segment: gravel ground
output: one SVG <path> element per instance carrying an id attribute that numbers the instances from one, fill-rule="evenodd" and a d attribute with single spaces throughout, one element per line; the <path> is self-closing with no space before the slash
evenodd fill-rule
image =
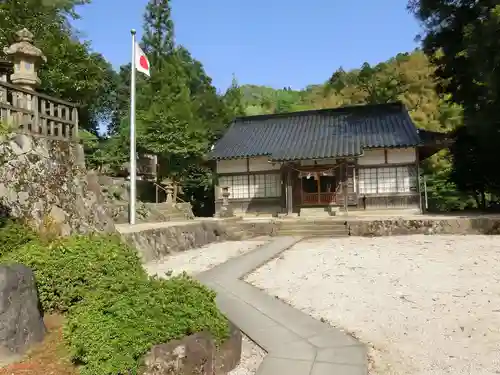
<path id="1" fill-rule="evenodd" d="M 212 268 L 232 258 L 243 254 L 265 244 L 270 240 L 263 237 L 258 240 L 238 241 L 232 241 L 213 243 L 203 247 L 186 251 L 169 256 L 157 261 L 148 262 L 144 266 L 148 274 L 163 277 L 176 276 L 184 271 L 191 275 L 203 272 Z"/>
<path id="2" fill-rule="evenodd" d="M 315 239 L 301 242 L 248 277 L 247 281 L 319 319 L 324 318 L 332 324 L 345 329 L 370 346 L 371 375 L 430 375 L 453 374 L 489 375 L 500 374 L 500 236 L 415 236 L 372 238 L 353 237 L 342 239 Z"/>
<path id="3" fill-rule="evenodd" d="M 246 336 L 243 336 L 242 347 L 242 354 L 241 358 L 240 363 L 235 369 L 228 373 L 228 375 L 251 375 L 255 374 L 258 368 L 262 362 L 266 354 L 266 352 L 258 346 Z"/>

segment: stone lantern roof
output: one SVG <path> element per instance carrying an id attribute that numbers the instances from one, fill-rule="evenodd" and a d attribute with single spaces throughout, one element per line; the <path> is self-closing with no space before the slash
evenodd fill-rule
<path id="1" fill-rule="evenodd" d="M 28 30 L 25 28 L 15 33 L 17 42 L 8 47 L 4 47 L 3 53 L 9 56 L 22 55 L 36 58 L 40 58 L 44 62 L 46 62 L 46 57 L 40 49 L 36 47 L 32 44 L 34 35 Z"/>

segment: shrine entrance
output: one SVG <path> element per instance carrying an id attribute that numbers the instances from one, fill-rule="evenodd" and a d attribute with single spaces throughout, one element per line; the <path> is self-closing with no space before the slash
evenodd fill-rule
<path id="1" fill-rule="evenodd" d="M 334 168 L 326 170 L 320 171 L 315 170 L 307 171 L 300 171 L 299 175 L 301 190 L 301 205 L 322 205 L 337 204 L 337 194 L 340 189 L 340 179 L 336 174 L 336 170 Z"/>

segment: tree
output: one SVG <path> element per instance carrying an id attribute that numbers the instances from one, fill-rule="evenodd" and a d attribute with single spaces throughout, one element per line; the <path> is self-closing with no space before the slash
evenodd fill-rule
<path id="1" fill-rule="evenodd" d="M 469 193 L 475 198 L 478 207 L 486 208 L 486 193 L 489 187 L 488 174 L 484 169 L 487 164 L 488 155 L 481 150 L 478 138 L 474 136 L 465 125 L 456 130 L 456 140 L 452 146 L 453 168 L 450 174 L 450 180 L 454 182 L 461 191 Z"/>
<path id="2" fill-rule="evenodd" d="M 424 50 L 436 67 L 435 73 L 439 80 L 438 90 L 447 95 L 447 99 L 461 105 L 463 109 L 466 129 L 457 133 L 457 144 L 454 157 L 454 178 L 459 181 L 472 176 L 458 176 L 462 173 L 473 173 L 477 177 L 481 176 L 481 189 L 497 193 L 500 189 L 500 177 L 495 171 L 500 159 L 497 149 L 500 139 L 500 115 L 497 109 L 500 104 L 500 40 L 498 36 L 500 29 L 500 6 L 497 1 L 484 1 L 464 0 L 460 1 L 438 0 L 411 0 L 409 6 L 424 26 L 423 41 Z M 472 145 L 474 146 L 475 156 L 462 152 Z M 473 190 L 469 184 L 459 183 L 459 188 Z"/>
<path id="3" fill-rule="evenodd" d="M 236 77 L 233 75 L 231 86 L 227 90 L 223 96 L 223 101 L 228 111 L 229 120 L 232 120 L 231 116 L 232 117 L 244 116 L 246 114 L 245 107 L 242 90 L 238 84 Z"/>
<path id="4" fill-rule="evenodd" d="M 115 87 L 112 110 L 107 130 L 107 132 L 111 135 L 118 133 L 120 129 L 123 119 L 129 117 L 130 105 L 131 63 L 120 66 L 118 74 L 115 77 Z"/>
<path id="5" fill-rule="evenodd" d="M 242 115 L 235 113 L 239 110 L 233 108 L 234 103 L 229 103 L 225 100 L 226 96 L 218 96 L 216 88 L 212 85 L 212 80 L 206 73 L 201 62 L 193 58 L 186 48 L 181 46 L 176 48 L 180 61 L 187 79 L 191 101 L 196 116 L 202 125 L 207 131 L 208 143 L 212 144 L 231 121 L 234 115 Z M 230 100 L 237 100 L 237 97 Z"/>
<path id="6" fill-rule="evenodd" d="M 150 0 L 147 5 L 144 17 L 142 45 L 144 51 L 147 55 L 150 62 L 157 70 L 161 70 L 165 62 L 166 64 L 165 56 L 169 56 L 173 54 L 175 45 L 174 34 L 174 25 L 171 16 L 171 8 L 168 0 Z"/>
<path id="7" fill-rule="evenodd" d="M 35 44 L 43 51 L 48 58 L 47 63 L 42 65 L 40 72 L 42 84 L 40 91 L 65 100 L 79 104 L 80 124 L 82 128 L 96 132 L 99 123 L 109 116 L 113 99 L 114 85 L 114 73 L 109 63 L 99 54 L 92 52 L 89 43 L 83 43 L 78 40 L 76 31 L 69 25 L 69 19 L 79 18 L 75 10 L 76 5 L 88 4 L 88 0 L 60 0 L 56 1 L 36 0 L 6 0 L 0 3 L 0 45 L 5 46 L 14 42 L 15 32 L 26 26 L 34 35 Z"/>
<path id="8" fill-rule="evenodd" d="M 165 177 L 174 175 L 181 172 L 184 161 L 202 154 L 205 147 L 203 130 L 195 114 L 189 87 L 190 82 L 182 62 L 182 55 L 174 48 L 173 31 L 173 24 L 170 18 L 170 6 L 168 1 L 151 0 L 147 5 L 144 20 L 144 34 L 141 44 L 150 61 L 151 79 L 138 79 L 137 104 L 137 137 L 138 149 L 144 152 L 158 155 L 162 167 L 160 172 Z"/>

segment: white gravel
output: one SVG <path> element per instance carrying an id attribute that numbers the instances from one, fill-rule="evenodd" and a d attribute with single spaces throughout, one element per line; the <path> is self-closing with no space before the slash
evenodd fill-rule
<path id="1" fill-rule="evenodd" d="M 370 347 L 371 375 L 430 375 L 453 374 L 489 375 L 500 374 L 500 236 L 429 236 L 417 235 L 412 236 L 373 238 L 352 237 L 343 239 L 315 239 L 301 242 L 248 277 L 247 281 L 286 301 L 317 318 L 324 318 L 332 324 L 351 332 Z"/>
<path id="2" fill-rule="evenodd" d="M 169 277 L 177 275 L 185 271 L 187 274 L 192 275 L 208 270 L 232 258 L 243 254 L 265 244 L 270 240 L 263 237 L 258 240 L 236 241 L 232 241 L 213 243 L 203 247 L 186 251 L 169 256 L 159 260 L 146 263 L 144 266 L 149 275 L 157 275 L 160 277 Z"/>
<path id="3" fill-rule="evenodd" d="M 258 346 L 246 336 L 243 336 L 242 345 L 242 353 L 240 363 L 235 369 L 228 373 L 228 375 L 251 375 L 255 374 L 258 368 L 262 362 L 266 354 L 266 352 Z"/>

